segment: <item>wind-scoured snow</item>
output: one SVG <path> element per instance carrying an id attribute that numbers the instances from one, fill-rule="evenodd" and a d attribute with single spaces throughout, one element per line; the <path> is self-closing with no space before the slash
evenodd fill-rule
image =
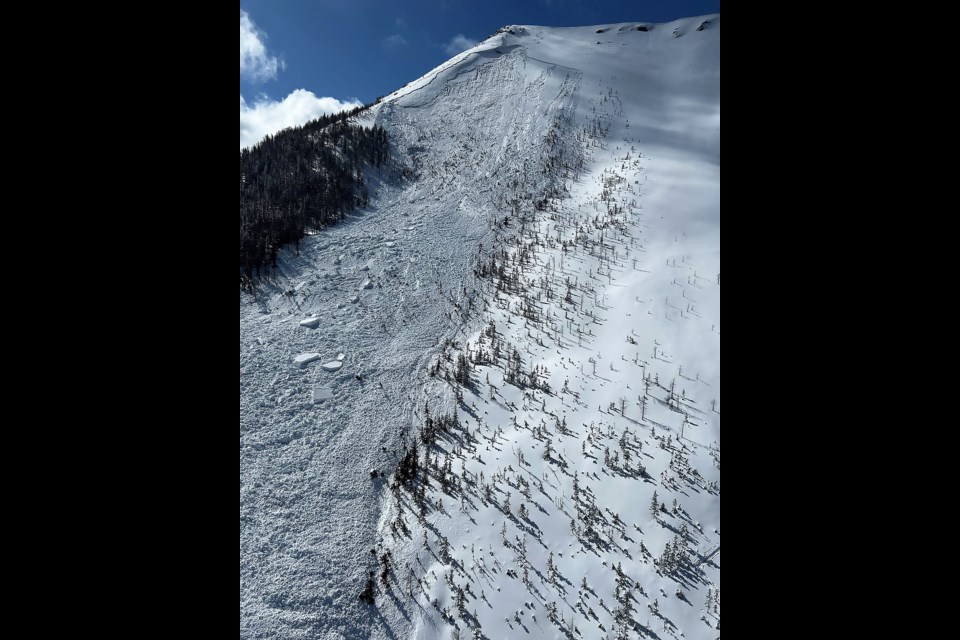
<path id="1" fill-rule="evenodd" d="M 719 76 L 720 17 L 706 16 L 657 25 L 640 22 L 577 28 L 509 27 L 390 96 L 362 117 L 387 128 L 397 171 L 377 181 L 370 207 L 302 241 L 299 254 L 284 251 L 274 287 L 241 298 L 241 638 L 448 638 L 457 629 L 463 638 L 581 637 L 713 638 L 719 636 Z M 456 412 L 461 425 L 438 439 L 422 519 L 407 488 L 394 497 L 389 478 L 371 478 L 370 469 L 390 472 L 429 416 Z M 489 350 L 495 342 L 506 351 L 498 361 L 473 366 L 459 402 L 444 376 L 458 356 Z M 496 255 L 515 284 L 498 291 L 497 278 L 476 279 L 477 268 Z M 541 388 L 505 382 L 512 350 Z M 358 601 L 370 571 L 379 574 L 388 551 L 391 572 L 378 582 L 373 606 Z M 298 353 L 331 361 L 319 367 L 299 366 Z M 654 491 L 667 510 L 651 514 Z M 314 330 L 300 324 L 304 317 L 319 319 Z M 358 303 L 342 304 L 359 291 Z"/>

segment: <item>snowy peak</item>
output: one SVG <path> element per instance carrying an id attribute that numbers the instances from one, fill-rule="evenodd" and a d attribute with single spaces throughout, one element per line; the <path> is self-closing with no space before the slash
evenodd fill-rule
<path id="1" fill-rule="evenodd" d="M 640 22 L 620 23 L 579 27 L 551 27 L 528 25 L 508 25 L 499 29 L 484 41 L 452 58 L 415 81 L 385 97 L 384 102 L 397 100 L 432 82 L 455 76 L 482 60 L 511 54 L 520 48 L 525 56 L 545 63 L 561 65 L 587 72 L 593 69 L 619 68 L 627 61 L 649 67 L 648 74 L 638 73 L 637 79 L 684 65 L 719 72 L 720 13 L 656 24 Z M 630 78 L 628 73 L 620 83 Z"/>
<path id="2" fill-rule="evenodd" d="M 687 18 L 665 23 L 630 22 L 577 27 L 550 27 L 527 25 L 510 25 L 504 27 L 469 51 L 480 51 L 510 45 L 529 46 L 533 48 L 544 42 L 564 41 L 568 46 L 593 47 L 607 45 L 648 48 L 672 40 L 679 40 L 689 34 L 700 34 L 698 42 L 673 43 L 675 47 L 684 46 L 688 48 L 719 41 L 720 13 L 691 18 Z M 560 54 L 566 60 L 583 55 L 584 51 L 578 53 Z M 708 37 L 703 33 L 709 30 L 716 31 Z"/>
<path id="3" fill-rule="evenodd" d="M 558 27 L 531 25 L 507 25 L 499 29 L 480 45 L 491 40 L 496 37 L 505 35 L 520 37 L 541 35 L 552 32 L 566 34 L 569 38 L 591 40 L 591 34 L 612 33 L 627 33 L 633 31 L 644 33 L 648 33 L 656 31 L 672 35 L 674 31 L 680 30 L 685 33 L 691 31 L 704 31 L 710 28 L 719 28 L 721 14 L 707 14 L 701 16 L 684 18 L 664 23 L 638 22 L 625 22 L 572 27 Z"/>

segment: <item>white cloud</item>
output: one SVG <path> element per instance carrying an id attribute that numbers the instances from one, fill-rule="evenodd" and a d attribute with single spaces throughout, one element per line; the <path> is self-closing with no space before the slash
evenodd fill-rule
<path id="1" fill-rule="evenodd" d="M 281 101 L 276 101 L 263 98 L 251 104 L 246 102 L 241 94 L 240 99 L 240 149 L 260 141 L 265 135 L 273 133 L 287 127 L 298 125 L 323 115 L 354 108 L 362 104 L 355 99 L 343 102 L 330 97 L 319 98 L 310 91 L 298 88 Z"/>
<path id="2" fill-rule="evenodd" d="M 263 82 L 277 77 L 277 72 L 285 67 L 284 62 L 279 58 L 268 53 L 264 41 L 265 35 L 259 31 L 248 14 L 240 9 L 240 74 L 256 82 Z"/>
<path id="3" fill-rule="evenodd" d="M 404 46 L 408 44 L 405 38 L 399 34 L 393 34 L 383 40 L 383 46 L 388 49 L 392 49 Z"/>
<path id="4" fill-rule="evenodd" d="M 450 56 L 454 56 L 477 45 L 477 41 L 466 37 L 462 34 L 457 34 L 444 47 L 445 52 Z"/>

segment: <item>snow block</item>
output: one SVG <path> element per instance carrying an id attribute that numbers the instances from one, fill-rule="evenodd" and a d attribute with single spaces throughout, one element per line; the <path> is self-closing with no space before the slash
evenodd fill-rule
<path id="1" fill-rule="evenodd" d="M 294 364 L 300 367 L 304 367 L 308 364 L 315 361 L 320 359 L 321 355 L 318 353 L 305 353 L 300 355 L 299 355 L 294 358 Z"/>

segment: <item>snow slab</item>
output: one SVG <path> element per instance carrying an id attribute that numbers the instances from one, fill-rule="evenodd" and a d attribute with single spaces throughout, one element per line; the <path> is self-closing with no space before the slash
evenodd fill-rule
<path id="1" fill-rule="evenodd" d="M 332 400 L 334 396 L 332 390 L 328 387 L 315 387 L 313 391 L 313 400 L 314 404 L 320 404 L 326 401 Z"/>
<path id="2" fill-rule="evenodd" d="M 318 360 L 321 358 L 321 354 L 317 353 L 306 353 L 298 355 L 294 359 L 294 364 L 300 367 L 303 367 L 310 363 Z"/>

